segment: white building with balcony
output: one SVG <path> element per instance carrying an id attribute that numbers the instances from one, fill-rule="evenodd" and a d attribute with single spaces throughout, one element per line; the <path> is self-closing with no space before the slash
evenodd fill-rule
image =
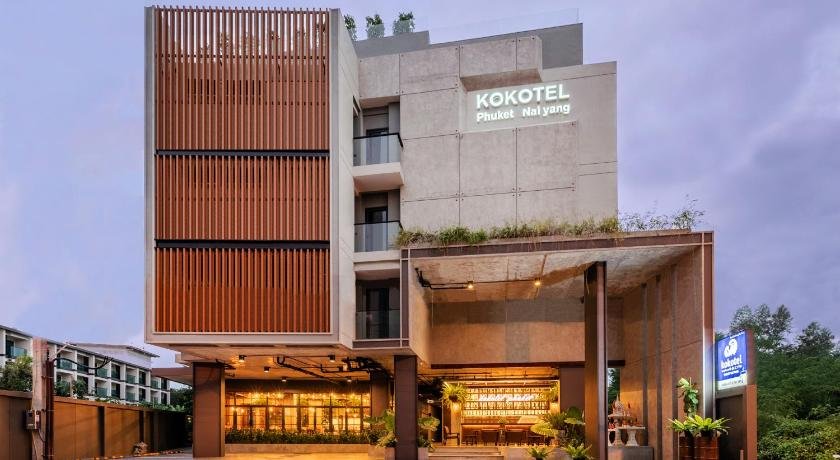
<path id="1" fill-rule="evenodd" d="M 128 403 L 138 403 L 143 402 L 163 404 L 170 404 L 170 381 L 164 377 L 153 375 L 151 370 L 152 360 L 157 355 L 136 347 L 128 345 L 85 343 L 74 343 L 64 344 L 48 339 L 50 357 L 59 357 L 55 362 L 55 380 L 57 385 L 61 382 L 67 382 L 71 387 L 76 380 L 85 382 L 89 398 L 109 398 Z M 20 330 L 0 325 L 0 339 L 4 345 L 3 353 L 0 357 L 0 366 L 5 366 L 6 362 L 21 356 L 33 356 L 33 336 Z"/>

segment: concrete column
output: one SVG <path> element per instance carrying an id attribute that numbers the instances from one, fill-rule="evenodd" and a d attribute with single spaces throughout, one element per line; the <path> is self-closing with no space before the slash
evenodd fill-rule
<path id="1" fill-rule="evenodd" d="M 417 460 L 418 456 L 417 441 L 417 399 L 418 395 L 417 380 L 417 356 L 394 356 L 396 433 L 397 443 L 395 457 L 401 460 Z"/>
<path id="2" fill-rule="evenodd" d="M 585 433 L 586 443 L 592 445 L 591 455 L 596 458 L 603 459 L 607 458 L 607 429 L 606 408 L 607 402 L 606 382 L 607 364 L 606 341 L 606 309 L 607 305 L 606 284 L 606 262 L 596 262 L 585 271 L 584 313 L 585 331 L 584 402 L 585 424 Z"/>
<path id="3" fill-rule="evenodd" d="M 389 408 L 390 402 L 389 377 L 387 373 L 383 371 L 371 372 L 371 411 L 373 416 L 381 415 L 385 410 Z"/>
<path id="4" fill-rule="evenodd" d="M 224 373 L 224 365 L 216 363 L 193 363 L 194 403 L 193 432 L 193 454 L 194 458 L 209 457 L 221 457 L 225 455 L 224 432 L 224 398 L 225 394 Z"/>

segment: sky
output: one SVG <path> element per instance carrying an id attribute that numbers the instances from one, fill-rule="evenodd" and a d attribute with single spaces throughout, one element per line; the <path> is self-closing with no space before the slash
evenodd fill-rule
<path id="1" fill-rule="evenodd" d="M 840 122 L 840 4 L 834 1 L 646 2 L 492 1 L 390 1 L 226 2 L 235 6 L 339 7 L 362 24 L 364 16 L 379 12 L 388 24 L 399 11 L 413 10 L 419 30 L 430 29 L 433 40 L 459 34 L 474 36 L 580 21 L 584 24 L 584 63 L 618 61 L 618 98 L 619 209 L 623 212 L 674 212 L 692 198 L 706 214 L 701 229 L 715 230 L 715 282 L 716 328 L 726 328 L 735 309 L 743 305 L 786 305 L 792 312 L 796 329 L 816 320 L 840 335 Z M 149 2 L 123 0 L 103 2 L 0 2 L 0 323 L 56 340 L 143 344 L 143 7 Z M 158 366 L 174 362 L 172 352 L 145 346 L 161 354 Z"/>

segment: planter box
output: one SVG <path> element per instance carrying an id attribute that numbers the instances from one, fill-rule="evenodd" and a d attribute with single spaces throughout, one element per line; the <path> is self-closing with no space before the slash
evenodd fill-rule
<path id="1" fill-rule="evenodd" d="M 531 460 L 531 458 L 527 452 L 527 447 L 518 447 L 502 446 L 498 448 L 503 455 L 504 455 L 506 460 Z M 559 448 L 554 448 L 547 458 L 547 460 L 570 460 L 570 458 L 566 452 Z"/>
<path id="2" fill-rule="evenodd" d="M 694 438 L 694 459 L 699 460 L 718 460 L 719 458 L 718 436 L 699 436 Z"/>
<path id="3" fill-rule="evenodd" d="M 368 444 L 238 444 L 226 443 L 225 448 L 226 453 L 238 454 L 283 453 L 296 454 L 319 453 L 364 453 L 368 451 Z"/>
<path id="4" fill-rule="evenodd" d="M 367 446 L 368 459 L 374 459 L 395 460 L 395 448 L 391 447 L 382 447 L 371 445 Z"/>
<path id="5" fill-rule="evenodd" d="M 689 436 L 678 436 L 678 456 L 679 460 L 694 460 L 694 438 Z"/>

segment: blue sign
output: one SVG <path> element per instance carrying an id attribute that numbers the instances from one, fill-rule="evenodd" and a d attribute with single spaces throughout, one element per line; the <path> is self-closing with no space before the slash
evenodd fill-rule
<path id="1" fill-rule="evenodd" d="M 748 355 L 746 333 L 742 331 L 724 338 L 716 342 L 716 384 L 718 390 L 742 386 L 747 384 Z"/>

